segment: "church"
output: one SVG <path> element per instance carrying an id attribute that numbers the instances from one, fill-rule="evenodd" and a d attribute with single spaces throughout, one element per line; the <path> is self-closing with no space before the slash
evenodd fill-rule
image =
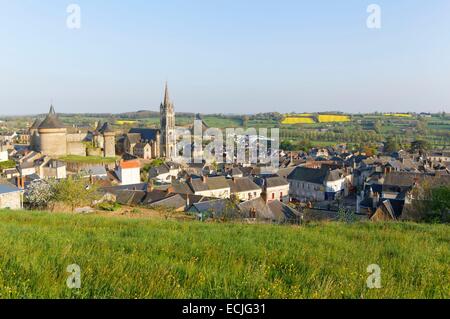
<path id="1" fill-rule="evenodd" d="M 169 92 L 167 83 L 166 82 L 163 102 L 160 105 L 160 128 L 133 128 L 127 133 L 122 135 L 118 132 L 108 123 L 97 123 L 95 129 L 84 129 L 68 127 L 61 122 L 53 106 L 51 106 L 49 112 L 43 121 L 37 119 L 29 129 L 30 141 L 30 148 L 35 151 L 40 152 L 45 156 L 56 157 L 61 157 L 70 155 L 85 156 L 94 156 L 113 157 L 117 155 L 130 154 L 141 158 L 152 159 L 161 158 L 172 159 L 176 147 L 175 138 L 175 115 L 174 106 L 169 97 Z"/>
<path id="2" fill-rule="evenodd" d="M 129 132 L 119 137 L 117 145 L 117 154 L 123 154 L 127 153 L 145 159 L 156 159 L 158 158 L 173 159 L 176 145 L 175 136 L 175 115 L 174 104 L 170 99 L 168 86 L 166 82 L 163 101 L 160 105 L 160 128 L 133 128 L 129 130 Z"/>

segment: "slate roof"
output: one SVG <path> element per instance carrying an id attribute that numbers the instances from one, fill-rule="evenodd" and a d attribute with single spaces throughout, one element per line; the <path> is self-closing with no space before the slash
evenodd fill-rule
<path id="1" fill-rule="evenodd" d="M 42 120 L 40 119 L 36 119 L 32 125 L 31 125 L 30 129 L 38 129 L 42 122 Z"/>
<path id="2" fill-rule="evenodd" d="M 261 190 L 260 186 L 253 182 L 253 180 L 248 177 L 244 177 L 242 178 L 236 178 L 227 180 L 228 183 L 230 187 L 232 193 L 239 193 L 244 192 Z"/>
<path id="3" fill-rule="evenodd" d="M 148 184 L 146 183 L 138 183 L 140 184 L 126 185 L 120 185 L 108 187 L 104 187 L 100 189 L 101 191 L 116 194 L 121 191 L 126 190 L 137 190 L 146 191 L 148 186 Z"/>
<path id="4" fill-rule="evenodd" d="M 193 192 L 190 186 L 186 183 L 182 183 L 178 181 L 176 181 L 172 183 L 171 187 L 170 187 L 173 193 L 184 194 L 193 194 Z"/>
<path id="5" fill-rule="evenodd" d="M 168 196 L 168 192 L 167 191 L 159 190 L 153 190 L 148 192 L 143 200 L 143 204 L 145 205 L 149 205 L 153 203 L 161 200 L 167 197 Z"/>
<path id="6" fill-rule="evenodd" d="M 94 177 L 99 176 L 103 176 L 107 175 L 107 170 L 102 166 L 94 166 L 87 168 L 84 170 L 82 170 L 81 174 L 83 174 L 83 176 L 92 176 Z"/>
<path id="7" fill-rule="evenodd" d="M 217 216 L 223 214 L 226 210 L 230 210 L 233 213 L 238 214 L 239 210 L 240 209 L 229 200 L 227 199 L 216 199 L 216 200 L 194 203 L 191 208 L 192 209 L 198 212 L 210 212 Z"/>
<path id="8" fill-rule="evenodd" d="M 141 142 L 141 135 L 138 133 L 130 133 L 126 134 L 126 136 L 128 139 L 131 145 L 132 144 L 137 144 Z"/>
<path id="9" fill-rule="evenodd" d="M 146 195 L 146 192 L 144 191 L 124 190 L 122 190 L 116 193 L 116 200 L 119 204 L 123 205 L 132 206 L 136 206 L 141 205 L 141 204 L 143 200 Z"/>
<path id="10" fill-rule="evenodd" d="M 227 181 L 224 176 L 219 176 L 215 177 L 207 177 L 205 182 L 203 179 L 192 179 L 189 183 L 191 187 L 194 192 L 199 192 L 211 190 L 226 189 L 230 187 Z"/>
<path id="11" fill-rule="evenodd" d="M 0 194 L 5 194 L 10 193 L 17 192 L 21 191 L 16 187 L 11 185 L 1 184 L 0 182 Z"/>
<path id="12" fill-rule="evenodd" d="M 100 128 L 99 132 L 103 134 L 104 133 L 114 133 L 115 131 L 112 127 L 108 122 L 105 122 L 101 128 Z"/>
<path id="13" fill-rule="evenodd" d="M 255 179 L 255 183 L 260 186 L 269 188 L 283 186 L 289 185 L 289 181 L 284 178 L 279 176 L 270 176 L 272 177 L 259 178 Z"/>
<path id="14" fill-rule="evenodd" d="M 333 170 L 331 171 L 327 169 L 318 169 L 303 167 L 297 167 L 288 177 L 289 181 L 290 180 L 302 181 L 310 183 L 323 185 L 326 181 L 336 181 L 342 178 L 342 172 L 339 170 Z"/>
<path id="15" fill-rule="evenodd" d="M 54 129 L 65 128 L 64 124 L 60 121 L 52 105 L 46 118 L 42 122 L 39 126 L 39 129 Z"/>
<path id="16" fill-rule="evenodd" d="M 148 141 L 155 140 L 157 136 L 160 131 L 159 129 L 143 128 L 132 128 L 131 130 L 130 128 L 129 134 L 140 134 L 141 138 Z"/>
<path id="17" fill-rule="evenodd" d="M 173 194 L 169 196 L 162 199 L 158 201 L 156 201 L 150 204 L 150 207 L 164 207 L 168 208 L 177 209 L 184 208 L 186 205 L 186 200 L 179 194 Z"/>
<path id="18" fill-rule="evenodd" d="M 299 221 L 301 218 L 301 213 L 285 204 L 277 200 L 272 202 L 268 204 L 261 198 L 257 198 L 252 200 L 244 202 L 239 204 L 239 208 L 243 216 L 248 218 L 252 215 L 252 211 L 256 212 L 256 218 L 259 219 L 277 222 L 281 223 L 286 222 L 290 222 Z"/>

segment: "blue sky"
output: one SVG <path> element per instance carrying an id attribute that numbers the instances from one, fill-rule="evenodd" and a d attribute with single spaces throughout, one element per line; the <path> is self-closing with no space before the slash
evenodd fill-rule
<path id="1" fill-rule="evenodd" d="M 58 112 L 124 112 L 144 109 L 157 110 L 162 97 L 164 82 L 168 80 L 176 111 L 212 113 L 302 112 L 336 110 L 349 112 L 398 111 L 450 111 L 450 0 L 373 0 L 369 1 L 359 0 L 279 0 L 164 0 L 71 0 L 0 0 L 0 114 L 30 114 L 46 112 L 52 100 Z M 372 3 L 380 4 L 382 11 L 382 28 L 378 30 L 366 28 L 367 6 Z M 81 30 L 71 30 L 66 27 L 66 8 L 72 2 L 81 6 Z"/>

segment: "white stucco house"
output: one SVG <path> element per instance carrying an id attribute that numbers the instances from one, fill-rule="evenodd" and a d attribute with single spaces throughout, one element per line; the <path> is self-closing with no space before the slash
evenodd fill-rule
<path id="1" fill-rule="evenodd" d="M 138 160 L 124 161 L 122 160 L 116 167 L 116 168 L 115 172 L 119 180 L 121 185 L 130 185 L 139 184 L 141 181 L 140 170 L 140 163 Z"/>

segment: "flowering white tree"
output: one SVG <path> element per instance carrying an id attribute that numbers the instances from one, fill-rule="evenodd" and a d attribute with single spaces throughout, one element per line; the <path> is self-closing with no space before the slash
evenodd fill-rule
<path id="1" fill-rule="evenodd" d="M 55 195 L 54 185 L 55 183 L 54 181 L 36 180 L 31 183 L 25 192 L 25 200 L 31 207 L 40 209 L 43 208 L 47 208 L 50 202 L 54 199 Z"/>

